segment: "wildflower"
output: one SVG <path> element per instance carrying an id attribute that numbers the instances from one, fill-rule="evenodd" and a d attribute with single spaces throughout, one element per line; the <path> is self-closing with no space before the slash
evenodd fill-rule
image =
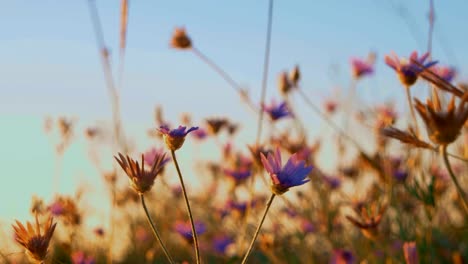
<path id="1" fill-rule="evenodd" d="M 145 170 L 144 161 L 144 156 L 142 154 L 141 167 L 138 161 L 133 160 L 128 156 L 124 157 L 120 152 L 118 158 L 114 156 L 114 157 L 130 179 L 131 185 L 134 190 L 140 194 L 142 194 L 150 190 L 154 183 L 155 178 L 160 172 L 163 168 L 165 164 L 168 160 L 165 158 L 167 154 L 161 152 L 155 156 L 154 162 L 149 171 Z"/>
<path id="2" fill-rule="evenodd" d="M 243 167 L 244 168 L 228 169 L 224 169 L 223 172 L 228 176 L 235 181 L 236 184 L 238 184 L 251 176 L 251 170 L 252 169 Z"/>
<path id="3" fill-rule="evenodd" d="M 41 233 L 39 222 L 37 215 L 36 216 L 36 221 L 35 230 L 32 223 L 27 222 L 26 227 L 16 219 L 16 227 L 14 224 L 13 227 L 15 234 L 15 239 L 20 245 L 24 247 L 28 256 L 29 257 L 38 262 L 44 261 L 48 252 L 49 244 L 54 232 L 57 223 L 53 223 L 53 218 L 49 217 L 43 230 Z"/>
<path id="4" fill-rule="evenodd" d="M 175 28 L 171 41 L 171 47 L 175 48 L 176 49 L 190 49 L 192 46 L 191 40 L 186 33 L 185 29 L 183 28 Z"/>
<path id="5" fill-rule="evenodd" d="M 75 201 L 72 197 L 58 196 L 52 204 L 47 207 L 52 216 L 59 217 L 62 219 L 65 225 L 80 225 L 82 216 L 78 209 L 78 207 Z"/>
<path id="6" fill-rule="evenodd" d="M 296 65 L 290 73 L 290 75 L 289 77 L 293 86 L 293 87 L 297 87 L 301 76 L 300 70 L 298 65 Z"/>
<path id="7" fill-rule="evenodd" d="M 405 259 L 406 264 L 417 264 L 419 263 L 419 259 L 417 249 L 416 244 L 413 240 L 413 242 L 405 242 L 403 245 L 403 251 Z"/>
<path id="8" fill-rule="evenodd" d="M 289 92 L 290 92 L 293 87 L 293 85 L 289 80 L 287 72 L 283 72 L 279 75 L 278 80 L 278 87 L 281 94 L 285 95 Z"/>
<path id="9" fill-rule="evenodd" d="M 385 56 L 385 60 L 386 64 L 395 70 L 401 82 L 404 86 L 409 87 L 413 85 L 417 81 L 418 75 L 422 70 L 416 63 L 419 63 L 424 68 L 428 68 L 436 64 L 438 62 L 429 62 L 425 64 L 425 62 L 429 55 L 429 53 L 426 53 L 419 58 L 416 51 L 411 53 L 411 54 L 409 59 L 399 58 L 395 53 L 390 56 Z"/>
<path id="10" fill-rule="evenodd" d="M 331 258 L 329 263 L 332 264 L 352 264 L 356 262 L 355 258 L 351 251 L 339 249 L 333 251 L 333 254 Z"/>
<path id="11" fill-rule="evenodd" d="M 331 114 L 332 114 L 337 110 L 338 104 L 335 100 L 331 99 L 324 101 L 324 106 L 326 113 Z"/>
<path id="12" fill-rule="evenodd" d="M 95 227 L 93 231 L 95 235 L 99 237 L 103 237 L 105 234 L 105 232 L 103 228 L 101 227 Z"/>
<path id="13" fill-rule="evenodd" d="M 282 103 L 278 105 L 274 100 L 270 105 L 263 105 L 262 107 L 265 112 L 269 114 L 270 118 L 274 121 L 275 121 L 284 117 L 292 116 L 292 114 L 288 108 L 286 102 L 282 102 Z"/>
<path id="14" fill-rule="evenodd" d="M 187 242 L 192 243 L 193 241 L 191 226 L 190 222 L 177 221 L 175 224 L 175 229 Z M 195 224 L 195 230 L 198 235 L 200 235 L 206 232 L 206 226 L 203 222 L 199 221 L 195 221 L 194 226 Z"/>
<path id="15" fill-rule="evenodd" d="M 268 155 L 268 153 L 271 153 L 271 150 L 266 148 L 265 146 L 259 145 L 249 145 L 247 146 L 250 152 L 253 159 L 253 161 L 255 164 L 260 166 L 261 164 L 261 155 L 263 152 L 263 155 Z"/>
<path id="16" fill-rule="evenodd" d="M 301 231 L 305 234 L 314 233 L 316 231 L 316 227 L 309 221 L 306 219 L 301 219 L 300 222 L 300 227 Z"/>
<path id="17" fill-rule="evenodd" d="M 286 192 L 292 187 L 301 185 L 309 181 L 309 179 L 307 179 L 307 175 L 312 171 L 313 166 L 304 166 L 306 162 L 298 160 L 296 154 L 292 155 L 289 159 L 284 167 L 282 169 L 281 155 L 278 147 L 274 155 L 268 153 L 268 158 L 265 157 L 262 152 L 261 157 L 262 163 L 264 167 L 269 174 L 271 178 L 272 182 L 271 188 L 274 194 L 280 195 Z"/>
<path id="18" fill-rule="evenodd" d="M 220 236 L 216 236 L 213 240 L 213 247 L 216 252 L 220 254 L 226 254 L 227 252 L 228 247 L 234 243 L 233 239 L 228 236 L 224 235 L 218 235 Z"/>
<path id="19" fill-rule="evenodd" d="M 421 140 L 415 135 L 412 133 L 400 130 L 394 127 L 385 127 L 380 130 L 380 134 L 384 135 L 384 136 L 396 139 L 403 143 L 409 144 L 415 147 L 423 148 L 432 149 L 432 146 L 428 143 Z"/>
<path id="20" fill-rule="evenodd" d="M 164 152 L 162 148 L 161 149 L 151 148 L 151 149 L 144 153 L 144 161 L 146 165 L 151 166 L 152 166 L 158 157 Z M 163 164 L 167 163 L 170 159 L 171 158 L 167 157 L 162 161 Z"/>
<path id="21" fill-rule="evenodd" d="M 208 134 L 207 133 L 205 129 L 197 129 L 199 130 L 195 130 L 192 135 L 197 139 L 200 140 L 202 140 L 206 138 Z"/>
<path id="22" fill-rule="evenodd" d="M 206 119 L 207 127 L 208 125 L 208 130 L 211 134 L 216 135 L 219 133 L 221 129 L 228 125 L 228 120 L 224 118 L 209 118 L 211 119 Z"/>
<path id="23" fill-rule="evenodd" d="M 463 126 L 468 119 L 468 92 L 467 90 L 459 103 L 458 107 L 455 106 L 455 98 L 453 95 L 448 105 L 446 111 L 442 110 L 440 100 L 436 91 L 434 91 L 432 100 L 428 99 L 426 104 L 421 103 L 418 99 L 415 99 L 415 106 L 417 111 L 425 123 L 429 137 L 435 144 L 446 145 L 452 143 L 457 139 Z"/>
<path id="24" fill-rule="evenodd" d="M 328 185 L 330 189 L 335 190 L 333 189 L 338 189 L 341 185 L 341 180 L 337 177 L 327 176 L 323 176 L 323 178 L 324 182 Z"/>
<path id="25" fill-rule="evenodd" d="M 373 65 L 373 63 L 368 62 L 358 58 L 353 58 L 351 59 L 352 73 L 354 78 L 357 79 L 361 78 L 365 76 L 370 75 L 374 72 Z"/>
<path id="26" fill-rule="evenodd" d="M 455 68 L 451 67 L 443 66 L 435 66 L 431 68 L 431 71 L 438 75 L 441 78 L 447 82 L 451 83 L 456 74 L 456 72 Z"/>
<path id="27" fill-rule="evenodd" d="M 71 256 L 72 262 L 74 264 L 92 264 L 96 263 L 95 259 L 91 256 L 86 256 L 86 254 L 82 251 L 75 251 L 77 252 L 73 252 Z"/>
<path id="28" fill-rule="evenodd" d="M 163 134 L 166 145 L 170 150 L 174 151 L 182 147 L 183 144 L 185 140 L 186 135 L 189 133 L 198 129 L 198 127 L 192 127 L 186 131 L 186 127 L 184 126 L 180 126 L 176 129 L 171 130 L 166 126 L 162 126 L 157 130 L 162 134 Z"/>
<path id="29" fill-rule="evenodd" d="M 441 76 L 430 69 L 429 69 L 425 67 L 421 64 L 416 61 L 412 61 L 420 70 L 421 71 L 419 75 L 420 76 L 427 81 L 431 83 L 436 87 L 444 91 L 446 91 L 455 95 L 459 97 L 463 97 L 464 93 L 467 89 L 467 87 L 462 84 L 458 86 L 461 88 L 458 88 L 453 85 L 448 81 Z"/>
<path id="30" fill-rule="evenodd" d="M 360 202 L 356 204 L 354 209 L 357 214 L 360 218 L 360 220 L 357 219 L 348 215 L 346 217 L 352 224 L 361 229 L 362 233 L 368 238 L 373 239 L 376 237 L 377 229 L 382 219 L 384 213 L 386 209 L 386 206 L 383 206 L 378 210 L 376 202 L 369 205 L 371 206 L 365 206 L 364 202 Z"/>

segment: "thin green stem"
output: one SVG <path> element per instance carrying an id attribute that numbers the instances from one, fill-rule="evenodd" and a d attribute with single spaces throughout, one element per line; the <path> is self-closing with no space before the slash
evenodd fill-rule
<path id="1" fill-rule="evenodd" d="M 196 259 L 196 264 L 200 264 L 200 257 L 198 239 L 194 223 L 193 216 L 188 198 L 187 192 L 185 186 L 181 172 L 179 166 L 174 150 L 171 150 L 172 159 L 173 159 L 180 181 L 187 209 L 187 210 L 191 225 L 193 240 L 194 240 L 194 244 Z"/>
<path id="2" fill-rule="evenodd" d="M 148 210 L 144 199 L 144 195 L 140 193 L 139 196 L 148 221 L 156 238 L 160 244 L 166 256 L 170 263 L 175 263 L 171 256 L 170 255 L 159 234 L 151 217 Z"/>
<path id="3" fill-rule="evenodd" d="M 262 87 L 260 100 L 260 104 L 258 124 L 257 130 L 256 143 L 258 145 L 260 141 L 261 137 L 263 122 L 264 113 L 263 109 L 263 105 L 265 100 L 267 84 L 269 64 L 270 51 L 271 45 L 272 19 L 273 21 L 273 7 L 274 1 L 270 0 L 269 3 L 268 16 L 267 31 L 266 38 L 265 51 L 263 69 Z"/>
<path id="4" fill-rule="evenodd" d="M 252 250 L 256 240 L 258 236 L 264 221 L 274 199 L 276 195 L 273 192 L 268 202 L 264 212 L 261 220 L 255 232 L 254 236 L 246 253 L 241 263 L 243 264 L 246 263 L 247 260 Z"/>
<path id="5" fill-rule="evenodd" d="M 416 117 L 413 106 L 411 102 L 411 96 L 410 87 L 408 86 L 405 87 L 406 93 L 407 101 L 411 116 L 413 124 L 414 124 L 415 131 L 417 136 L 419 137 L 419 130 Z"/>
<path id="6" fill-rule="evenodd" d="M 468 216 L 468 203 L 467 203 L 465 194 L 458 181 L 451 167 L 450 163 L 448 159 L 447 150 L 447 145 L 441 145 L 440 147 L 442 156 L 446 167 L 448 171 L 450 176 L 456 187 L 458 194 L 460 197 L 462 201 L 464 210 L 466 216 Z"/>

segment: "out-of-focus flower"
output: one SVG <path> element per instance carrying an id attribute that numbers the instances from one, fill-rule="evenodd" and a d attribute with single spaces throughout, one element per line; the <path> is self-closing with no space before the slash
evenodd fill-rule
<path id="1" fill-rule="evenodd" d="M 329 99 L 324 102 L 324 106 L 326 113 L 331 114 L 335 113 L 336 109 L 337 109 L 338 105 L 337 101 L 336 101 L 332 99 Z"/>
<path id="2" fill-rule="evenodd" d="M 416 244 L 413 240 L 413 242 L 405 242 L 403 245 L 403 251 L 405 259 L 406 264 L 417 264 L 419 263 L 419 259 L 417 249 Z"/>
<path id="3" fill-rule="evenodd" d="M 262 145 L 249 145 L 247 146 L 253 158 L 254 163 L 259 166 L 262 165 L 261 160 L 261 154 L 266 155 L 267 155 L 272 152 L 271 150 Z"/>
<path id="4" fill-rule="evenodd" d="M 225 118 L 208 118 L 210 119 L 206 119 L 207 129 L 208 127 L 208 132 L 211 134 L 216 135 L 224 128 L 229 124 L 228 120 Z"/>
<path id="5" fill-rule="evenodd" d="M 280 195 L 287 191 L 292 187 L 301 185 L 309 181 L 307 177 L 312 170 L 313 166 L 305 166 L 305 162 L 301 160 L 298 160 L 296 154 L 292 155 L 289 159 L 284 167 L 280 167 L 282 166 L 281 154 L 278 147 L 273 155 L 268 153 L 268 158 L 261 154 L 262 163 L 265 169 L 269 174 L 272 181 L 271 188 L 272 192 L 278 195 Z"/>
<path id="6" fill-rule="evenodd" d="M 101 227 L 95 227 L 93 231 L 96 236 L 101 237 L 103 237 L 105 233 L 104 229 Z"/>
<path id="7" fill-rule="evenodd" d="M 306 219 L 301 219 L 300 222 L 300 227 L 301 231 L 305 234 L 314 233 L 316 231 L 316 227 L 309 221 Z"/>
<path id="8" fill-rule="evenodd" d="M 278 78 L 278 88 L 281 94 L 285 95 L 289 93 L 292 90 L 293 86 L 293 85 L 289 79 L 288 74 L 287 72 L 281 72 Z"/>
<path id="9" fill-rule="evenodd" d="M 88 256 L 82 251 L 75 251 L 77 252 L 73 252 L 71 256 L 73 264 L 92 264 L 96 263 L 95 259 L 91 256 L 88 255 Z"/>
<path id="10" fill-rule="evenodd" d="M 301 75 L 300 70 L 298 65 L 296 65 L 290 73 L 289 78 L 291 82 L 291 84 L 295 87 L 299 86 L 298 85 L 299 79 L 300 81 Z"/>
<path id="11" fill-rule="evenodd" d="M 352 252 L 347 250 L 337 249 L 338 250 L 334 250 L 330 259 L 330 264 L 354 264 L 356 261 L 354 256 Z"/>
<path id="12" fill-rule="evenodd" d="M 226 168 L 223 170 L 224 174 L 228 176 L 235 181 L 236 184 L 238 184 L 242 182 L 251 176 L 251 170 L 250 168 L 240 167 L 242 168 L 228 169 Z"/>
<path id="13" fill-rule="evenodd" d="M 141 243 L 144 243 L 148 241 L 151 237 L 151 235 L 149 231 L 144 227 L 140 225 L 136 227 L 135 234 L 135 239 Z"/>
<path id="14" fill-rule="evenodd" d="M 468 91 L 466 91 L 464 95 L 460 100 L 457 108 L 455 105 L 455 98 L 453 95 L 448 105 L 446 110 L 442 110 L 440 100 L 436 91 L 433 92 L 432 100 L 428 99 L 425 105 L 415 98 L 415 106 L 417 111 L 423 120 L 425 124 L 429 137 L 435 144 L 446 145 L 452 143 L 457 139 L 463 126 L 468 119 Z"/>
<path id="15" fill-rule="evenodd" d="M 432 149 L 432 146 L 428 143 L 421 140 L 415 135 L 414 134 L 409 132 L 403 131 L 394 127 L 385 127 L 380 130 L 380 134 L 384 135 L 384 136 L 396 139 L 403 143 L 409 144 L 415 147 L 422 148 Z"/>
<path id="16" fill-rule="evenodd" d="M 198 140 L 202 140 L 206 138 L 208 135 L 206 131 L 207 130 L 200 128 L 202 129 L 195 130 L 192 134 L 192 136 Z"/>
<path id="17" fill-rule="evenodd" d="M 145 165 L 150 166 L 150 167 L 154 165 L 157 159 L 158 158 L 162 155 L 164 154 L 164 150 L 162 148 L 158 149 L 156 148 L 152 148 L 150 149 L 144 153 L 144 159 Z M 165 157 L 163 161 L 162 162 L 163 165 L 167 163 L 170 159 L 169 157 Z"/>
<path id="18" fill-rule="evenodd" d="M 43 262 L 47 256 L 49 244 L 54 232 L 57 223 L 53 223 L 53 218 L 49 217 L 41 233 L 40 223 L 36 214 L 36 222 L 34 226 L 29 222 L 26 223 L 26 227 L 20 222 L 16 219 L 16 227 L 14 224 L 13 227 L 15 234 L 15 238 L 16 242 L 20 244 L 25 249 L 28 256 L 33 260 L 39 262 Z"/>
<path id="19" fill-rule="evenodd" d="M 33 215 L 40 214 L 41 214 L 45 211 L 45 207 L 43 199 L 34 195 L 35 196 L 32 196 L 30 211 Z"/>
<path id="20" fill-rule="evenodd" d="M 355 79 L 359 79 L 368 75 L 370 75 L 374 72 L 373 65 L 373 61 L 372 63 L 358 58 L 352 58 L 350 62 L 351 62 L 352 74 Z"/>
<path id="21" fill-rule="evenodd" d="M 198 127 L 192 127 L 186 131 L 186 127 L 184 126 L 180 126 L 176 129 L 174 129 L 170 130 L 167 126 L 162 126 L 157 130 L 164 136 L 164 140 L 166 144 L 169 149 L 174 151 L 177 150 L 182 147 L 183 144 L 185 140 L 186 135 L 189 133 L 198 129 Z"/>
<path id="22" fill-rule="evenodd" d="M 125 172 L 129 178 L 133 189 L 140 194 L 142 194 L 150 190 L 154 183 L 155 178 L 161 171 L 168 160 L 166 158 L 166 154 L 162 152 L 156 155 L 153 165 L 150 168 L 150 170 L 146 170 L 144 164 L 144 155 L 142 155 L 141 165 L 136 161 L 132 159 L 128 156 L 124 157 L 120 152 L 118 157 L 120 158 L 114 157 L 119 164 Z"/>
<path id="23" fill-rule="evenodd" d="M 75 201 L 72 197 L 58 196 L 47 208 L 50 213 L 55 217 L 60 217 L 65 225 L 77 225 L 81 224 L 81 220 L 82 216 L 78 209 L 78 207 Z"/>
<path id="24" fill-rule="evenodd" d="M 185 30 L 185 28 L 175 28 L 171 41 L 171 47 L 177 49 L 189 49 L 192 47 L 192 43 Z"/>
<path id="25" fill-rule="evenodd" d="M 216 252 L 220 254 L 226 254 L 227 252 L 228 247 L 234 243 L 234 240 L 228 236 L 224 235 L 219 235 L 213 238 L 213 248 L 215 251 Z"/>
<path id="26" fill-rule="evenodd" d="M 328 185 L 330 189 L 335 190 L 333 189 L 338 189 L 341 185 L 341 181 L 338 177 L 328 176 L 323 176 L 323 178 L 324 182 Z"/>
<path id="27" fill-rule="evenodd" d="M 421 65 L 425 68 L 428 68 L 436 64 L 438 62 L 431 62 L 425 63 L 426 59 L 429 57 L 429 53 L 426 53 L 420 57 L 418 57 L 418 53 L 415 51 L 411 53 L 409 60 L 404 58 L 400 58 L 394 53 L 390 56 L 385 56 L 385 60 L 386 64 L 395 70 L 401 82 L 405 87 L 409 87 L 413 85 L 417 81 L 418 75 L 422 70 L 415 62 L 419 63 Z"/>
<path id="28" fill-rule="evenodd" d="M 179 233 L 187 242 L 192 243 L 193 241 L 192 231 L 190 222 L 178 221 L 177 220 L 174 227 L 177 233 Z M 195 221 L 194 226 L 195 224 L 195 228 L 197 235 L 200 235 L 206 232 L 206 226 L 203 222 L 199 221 Z"/>
<path id="29" fill-rule="evenodd" d="M 274 100 L 268 105 L 263 105 L 262 107 L 264 111 L 268 114 L 273 121 L 275 121 L 282 118 L 291 116 L 293 115 L 290 111 L 286 102 L 281 102 L 283 103 L 277 104 Z"/>
<path id="30" fill-rule="evenodd" d="M 456 75 L 456 71 L 455 68 L 451 67 L 443 66 L 438 65 L 431 68 L 431 71 L 438 75 L 441 78 L 447 82 L 452 82 L 452 81 Z"/>
<path id="31" fill-rule="evenodd" d="M 357 215 L 359 216 L 360 220 L 348 215 L 346 217 L 352 224 L 361 229 L 362 233 L 369 239 L 375 239 L 377 235 L 377 229 L 382 219 L 384 213 L 386 209 L 386 206 L 381 206 L 379 209 L 376 201 L 366 206 L 365 202 L 358 202 L 353 209 L 354 209 Z"/>

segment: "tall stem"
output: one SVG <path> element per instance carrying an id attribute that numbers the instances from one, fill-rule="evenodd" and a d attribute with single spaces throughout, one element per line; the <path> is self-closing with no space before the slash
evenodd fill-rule
<path id="1" fill-rule="evenodd" d="M 465 215 L 468 216 L 468 203 L 467 203 L 465 194 L 460 185 L 451 167 L 450 163 L 448 159 L 447 150 L 447 145 L 441 145 L 440 147 L 443 159 L 450 176 L 456 187 L 458 194 L 461 198 L 464 209 Z"/>
<path id="2" fill-rule="evenodd" d="M 187 209 L 188 215 L 190 220 L 192 232 L 192 236 L 194 241 L 194 245 L 196 258 L 196 264 L 200 264 L 200 259 L 199 248 L 198 239 L 195 227 L 192 213 L 185 186 L 181 172 L 179 166 L 174 150 L 171 150 L 172 159 L 173 159 L 180 181 Z"/>
<path id="3" fill-rule="evenodd" d="M 261 220 L 255 232 L 254 236 L 246 253 L 242 261 L 242 264 L 246 263 L 247 260 L 252 250 L 256 240 L 258 236 L 264 221 L 274 199 L 276 195 L 273 192 L 268 202 L 264 212 Z"/>
<path id="4" fill-rule="evenodd" d="M 148 221 L 156 238 L 160 244 L 167 258 L 171 264 L 174 263 L 175 263 L 171 256 L 170 255 L 161 238 L 158 231 L 157 230 L 147 208 L 144 198 L 144 195 L 140 193 L 139 196 Z"/>
<path id="5" fill-rule="evenodd" d="M 265 48 L 265 52 L 263 68 L 262 88 L 261 93 L 260 104 L 258 124 L 256 140 L 256 144 L 258 145 L 261 137 L 262 128 L 264 115 L 263 106 L 266 94 L 266 90 L 268 75 L 269 62 L 271 42 L 272 21 L 273 19 L 273 6 L 274 0 L 269 0 L 268 18 L 267 31 Z"/>
<path id="6" fill-rule="evenodd" d="M 414 108 L 411 102 L 411 93 L 410 88 L 411 87 L 407 86 L 405 87 L 407 100 L 408 106 L 410 110 L 412 121 L 414 125 L 415 131 L 417 136 L 419 137 L 419 130 L 416 117 L 414 110 Z"/>

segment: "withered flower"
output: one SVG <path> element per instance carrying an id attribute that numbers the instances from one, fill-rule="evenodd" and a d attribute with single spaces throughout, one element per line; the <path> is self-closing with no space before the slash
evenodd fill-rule
<path id="1" fill-rule="evenodd" d="M 130 179 L 132 188 L 140 194 L 142 194 L 150 190 L 154 183 L 155 178 L 160 172 L 163 168 L 168 159 L 166 159 L 166 154 L 161 151 L 161 152 L 155 155 L 154 162 L 150 169 L 151 170 L 145 170 L 144 161 L 144 155 L 142 155 L 141 166 L 137 161 L 133 160 L 128 156 L 124 157 L 120 152 L 118 157 L 120 158 L 114 157 Z"/>
<path id="2" fill-rule="evenodd" d="M 367 206 L 363 203 L 357 203 L 355 207 L 353 208 L 357 215 L 359 216 L 360 220 L 348 215 L 346 217 L 353 225 L 361 229 L 363 235 L 370 239 L 375 239 L 377 236 L 377 229 L 382 219 L 384 213 L 386 209 L 386 206 L 383 206 L 378 209 L 377 204 L 373 203 Z"/>
<path id="3" fill-rule="evenodd" d="M 298 83 L 301 77 L 301 73 L 300 72 L 299 67 L 297 64 L 290 73 L 290 75 L 289 77 L 293 86 L 296 87 L 298 86 Z"/>
<path id="4" fill-rule="evenodd" d="M 24 247 L 28 256 L 34 261 L 39 263 L 44 261 L 48 252 L 49 244 L 54 232 L 57 223 L 53 223 L 53 218 L 49 217 L 44 228 L 42 233 L 41 233 L 39 221 L 36 214 L 36 223 L 34 228 L 32 223 L 28 222 L 26 223 L 26 227 L 20 222 L 16 219 L 16 226 L 12 224 L 15 234 L 15 239 L 20 245 Z"/>
<path id="5" fill-rule="evenodd" d="M 281 93 L 281 94 L 285 95 L 289 92 L 290 92 L 293 87 L 293 85 L 290 81 L 287 72 L 281 72 L 278 78 L 278 88 Z"/>
<path id="6" fill-rule="evenodd" d="M 384 135 L 384 136 L 396 139 L 403 143 L 405 143 L 411 145 L 415 147 L 422 148 L 433 149 L 433 148 L 430 144 L 419 139 L 417 137 L 414 133 L 403 131 L 394 127 L 385 127 L 380 130 L 380 134 Z"/>
<path id="7" fill-rule="evenodd" d="M 418 99 L 415 98 L 415 108 L 425 123 L 429 137 L 434 143 L 442 145 L 447 145 L 455 141 L 459 135 L 461 130 L 468 118 L 468 91 L 465 92 L 458 105 L 458 108 L 455 104 L 455 98 L 453 95 L 445 111 L 443 110 L 437 92 L 434 90 L 432 98 L 427 100 L 426 104 L 421 103 Z"/>
<path id="8" fill-rule="evenodd" d="M 224 118 L 210 118 L 205 120 L 208 128 L 208 131 L 212 134 L 216 135 L 225 127 L 229 124 L 228 120 Z"/>
<path id="9" fill-rule="evenodd" d="M 175 28 L 171 41 L 171 47 L 175 48 L 176 49 L 190 49 L 192 46 L 191 40 L 186 33 L 185 29 L 183 28 Z"/>

